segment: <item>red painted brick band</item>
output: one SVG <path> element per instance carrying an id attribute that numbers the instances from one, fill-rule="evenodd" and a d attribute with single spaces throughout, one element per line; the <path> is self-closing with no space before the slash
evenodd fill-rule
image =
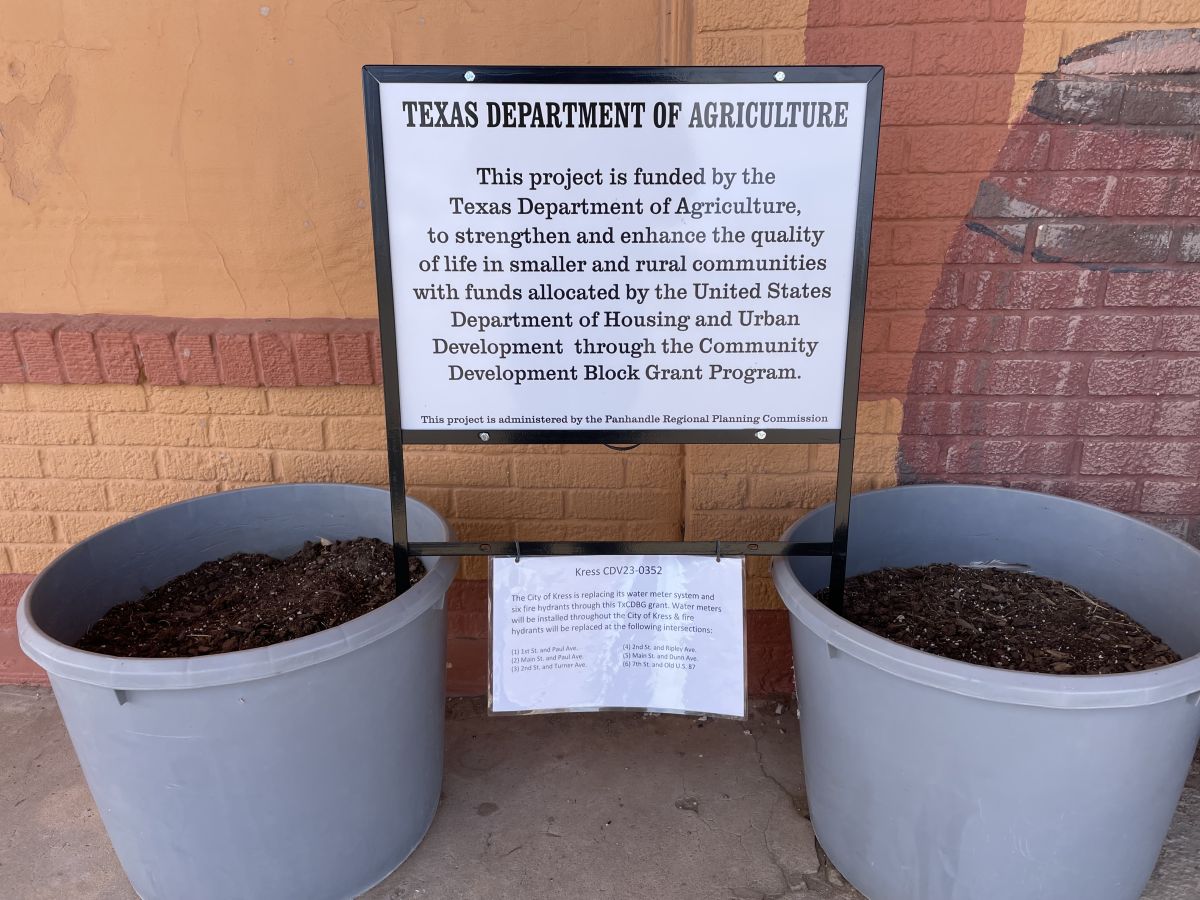
<path id="1" fill-rule="evenodd" d="M 201 385 L 208 386 L 274 387 L 381 384 L 382 380 L 380 341 L 377 321 L 368 319 L 215 320 L 147 317 L 20 315 L 0 315 L 0 383 Z"/>

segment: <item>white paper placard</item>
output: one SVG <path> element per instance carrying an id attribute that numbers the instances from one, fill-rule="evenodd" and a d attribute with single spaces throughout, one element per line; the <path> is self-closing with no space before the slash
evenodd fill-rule
<path id="1" fill-rule="evenodd" d="M 494 713 L 579 711 L 613 708 L 744 717 L 746 704 L 743 559 L 687 556 L 569 556 L 514 559 L 496 558 L 492 562 L 490 710 Z"/>
<path id="2" fill-rule="evenodd" d="M 667 84 L 383 83 L 380 95 L 402 427 L 405 431 L 840 429 L 867 91 L 865 83 L 796 83 Z"/>

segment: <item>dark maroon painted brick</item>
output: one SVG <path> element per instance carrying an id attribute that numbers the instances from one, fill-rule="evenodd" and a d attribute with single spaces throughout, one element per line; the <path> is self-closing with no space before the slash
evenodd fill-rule
<path id="1" fill-rule="evenodd" d="M 1106 306 L 1123 307 L 1169 307 L 1200 306 L 1200 271 L 1182 271 L 1161 270 L 1148 272 L 1109 272 L 1104 302 Z"/>
<path id="2" fill-rule="evenodd" d="M 1108 475 L 1112 474 L 1185 476 L 1193 478 L 1200 469 L 1200 443 L 1190 442 L 1172 442 L 1137 440 L 1117 441 L 1085 441 L 1083 445 L 1080 472 L 1084 474 Z"/>
<path id="3" fill-rule="evenodd" d="M 1047 261 L 1101 262 L 1161 262 L 1166 260 L 1170 239 L 1170 226 L 1108 223 L 1086 224 L 1064 223 L 1047 223 L 1038 226 L 1035 239 L 1035 257 Z"/>

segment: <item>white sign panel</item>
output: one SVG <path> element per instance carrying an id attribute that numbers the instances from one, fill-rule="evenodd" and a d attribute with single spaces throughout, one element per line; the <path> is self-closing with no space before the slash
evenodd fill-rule
<path id="1" fill-rule="evenodd" d="M 381 83 L 380 97 L 402 420 L 404 430 L 596 430 L 837 429 L 840 423 L 867 90 L 864 83 L 584 84 Z"/>
<path id="2" fill-rule="evenodd" d="M 742 559 L 680 556 L 574 556 L 492 560 L 491 712 L 575 711 L 617 708 L 744 717 L 746 697 Z"/>

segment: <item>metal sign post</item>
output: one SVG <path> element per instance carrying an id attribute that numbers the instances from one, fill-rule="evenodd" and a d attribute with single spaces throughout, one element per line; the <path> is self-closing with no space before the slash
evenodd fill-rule
<path id="1" fill-rule="evenodd" d="M 367 66 L 364 86 L 395 552 L 398 573 L 406 573 L 408 556 L 526 556 L 605 554 L 828 555 L 831 559 L 830 606 L 839 610 L 845 573 L 867 268 L 883 81 L 880 67 L 591 68 Z M 838 444 L 834 530 L 828 542 L 736 541 L 561 541 L 411 542 L 408 537 L 403 450 L 406 444 L 601 443 Z"/>

